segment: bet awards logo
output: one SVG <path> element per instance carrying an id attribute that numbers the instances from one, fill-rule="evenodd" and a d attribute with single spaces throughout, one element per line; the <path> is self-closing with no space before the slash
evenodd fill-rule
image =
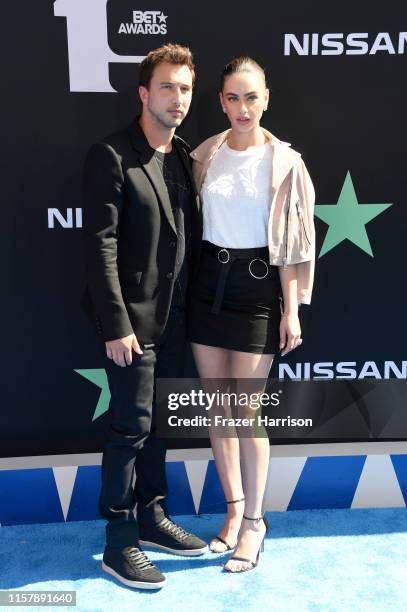
<path id="1" fill-rule="evenodd" d="M 160 11 L 141 11 L 135 10 L 133 13 L 133 23 L 121 23 L 118 32 L 120 34 L 149 34 L 153 35 L 162 34 L 167 34 L 166 16 Z"/>
<path id="2" fill-rule="evenodd" d="M 55 17 L 66 17 L 70 90 L 72 92 L 116 92 L 109 82 L 109 63 L 141 63 L 145 56 L 134 56 L 120 55 L 112 51 L 108 42 L 108 30 L 106 6 L 108 0 L 55 0 L 53 7 Z M 154 35 L 167 33 L 166 18 L 162 11 L 154 10 L 145 11 L 133 10 L 132 23 L 121 23 L 118 33 L 123 34 Z"/>

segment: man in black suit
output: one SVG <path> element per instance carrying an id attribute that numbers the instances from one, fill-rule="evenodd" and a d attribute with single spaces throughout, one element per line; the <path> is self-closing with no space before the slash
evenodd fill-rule
<path id="1" fill-rule="evenodd" d="M 166 579 L 140 548 L 143 544 L 178 554 L 199 555 L 207 550 L 206 543 L 175 524 L 169 517 L 166 507 L 165 442 L 155 435 L 154 417 L 155 377 L 181 377 L 186 346 L 184 312 L 185 297 L 189 279 L 197 264 L 202 231 L 202 216 L 191 172 L 188 144 L 174 134 L 189 110 L 195 76 L 192 56 L 189 49 L 176 45 L 166 45 L 149 53 L 140 66 L 139 95 L 143 106 L 142 113 L 129 127 L 107 137 L 91 147 L 85 162 L 83 192 L 85 248 L 88 280 L 83 306 L 94 322 L 106 355 L 106 369 L 111 394 L 110 407 L 110 436 L 103 453 L 102 470 L 102 488 L 99 503 L 100 513 L 108 520 L 102 568 L 128 586 L 152 589 L 162 587 Z M 133 511 L 137 501 L 137 520 Z"/>

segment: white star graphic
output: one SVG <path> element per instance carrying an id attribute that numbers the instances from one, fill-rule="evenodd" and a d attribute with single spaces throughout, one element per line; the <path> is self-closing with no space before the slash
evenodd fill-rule
<path id="1" fill-rule="evenodd" d="M 166 24 L 166 20 L 168 16 L 165 16 L 163 12 L 162 11 L 159 17 L 160 23 L 165 22 Z"/>

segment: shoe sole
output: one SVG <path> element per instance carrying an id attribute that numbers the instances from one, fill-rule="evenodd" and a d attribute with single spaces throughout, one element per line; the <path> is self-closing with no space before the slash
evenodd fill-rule
<path id="1" fill-rule="evenodd" d="M 139 542 L 141 546 L 162 550 L 176 555 L 183 556 L 199 556 L 203 554 L 208 551 L 208 545 L 203 548 L 187 550 L 189 549 L 183 549 L 181 550 L 168 547 L 153 542 L 142 540 L 140 538 Z"/>
<path id="2" fill-rule="evenodd" d="M 150 582 L 136 581 L 132 581 L 127 579 L 123 577 L 114 570 L 107 565 L 102 561 L 102 569 L 107 573 L 114 577 L 120 582 L 124 584 L 129 587 L 136 588 L 152 590 L 158 589 L 163 587 L 166 583 L 166 578 L 162 581 L 154 583 Z"/>

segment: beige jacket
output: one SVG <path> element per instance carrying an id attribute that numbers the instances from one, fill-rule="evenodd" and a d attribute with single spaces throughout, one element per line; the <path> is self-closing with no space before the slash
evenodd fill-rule
<path id="1" fill-rule="evenodd" d="M 270 200 L 270 212 L 268 225 L 269 255 L 271 265 L 281 266 L 296 265 L 297 271 L 297 291 L 299 303 L 310 304 L 314 277 L 315 257 L 315 230 L 313 221 L 315 197 L 313 185 L 300 153 L 290 148 L 291 144 L 281 141 L 262 127 L 264 133 L 272 148 L 272 174 Z M 210 163 L 222 144 L 227 139 L 230 129 L 209 138 L 190 153 L 193 160 L 193 172 L 199 194 Z"/>

